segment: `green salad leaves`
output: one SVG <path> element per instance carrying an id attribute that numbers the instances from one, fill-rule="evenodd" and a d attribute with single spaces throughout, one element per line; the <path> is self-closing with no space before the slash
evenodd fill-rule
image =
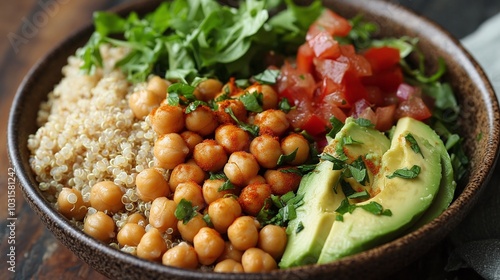
<path id="1" fill-rule="evenodd" d="M 315 1 L 309 6 L 297 6 L 290 0 L 285 0 L 286 9 L 271 18 L 270 11 L 282 1 L 248 0 L 242 1 L 238 8 L 222 5 L 213 0 L 176 0 L 164 2 L 154 11 L 141 18 L 137 13 L 131 13 L 127 18 L 108 12 L 95 12 L 94 17 L 95 31 L 86 45 L 78 51 L 77 55 L 83 60 L 82 70 L 89 74 L 102 65 L 102 58 L 98 48 L 103 44 L 126 47 L 129 51 L 128 55 L 114 65 L 124 71 L 131 82 L 143 81 L 152 73 L 171 79 L 189 83 L 197 76 L 215 76 L 224 81 L 231 76 L 247 77 L 263 70 L 263 57 L 270 51 L 283 54 L 292 54 L 304 40 L 308 27 L 324 8 L 320 1 Z"/>

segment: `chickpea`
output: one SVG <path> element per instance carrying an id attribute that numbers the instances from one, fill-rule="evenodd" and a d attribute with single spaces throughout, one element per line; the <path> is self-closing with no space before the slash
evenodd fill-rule
<path id="1" fill-rule="evenodd" d="M 136 177 L 136 189 L 138 197 L 142 200 L 146 202 L 152 201 L 159 197 L 164 197 L 170 195 L 170 188 L 167 182 L 163 176 L 159 171 L 154 168 L 148 168 L 140 172 Z"/>
<path id="2" fill-rule="evenodd" d="M 228 158 L 226 153 L 223 147 L 214 140 L 208 139 L 195 146 L 193 153 L 193 157 L 195 161 L 203 170 L 211 172 L 216 172 L 222 169 L 226 163 Z"/>
<path id="3" fill-rule="evenodd" d="M 134 223 L 139 225 L 143 227 L 147 226 L 146 225 L 146 218 L 140 213 L 137 212 L 130 215 L 129 216 L 127 220 L 127 223 Z"/>
<path id="4" fill-rule="evenodd" d="M 274 109 L 276 109 L 278 105 L 278 95 L 274 89 L 271 86 L 267 85 L 263 85 L 258 84 L 250 86 L 245 90 L 250 93 L 256 92 L 261 93 L 262 93 L 263 97 L 263 110 Z"/>
<path id="5" fill-rule="evenodd" d="M 102 181 L 93 185 L 90 192 L 90 203 L 92 207 L 100 211 L 103 211 L 109 213 L 116 213 L 124 209 L 124 205 L 121 200 L 123 195 L 122 189 L 111 181 Z"/>
<path id="6" fill-rule="evenodd" d="M 287 244 L 287 236 L 285 228 L 275 225 L 270 224 L 265 226 L 260 230 L 259 234 L 258 245 L 257 247 L 270 254 L 276 260 L 280 258 L 283 254 Z"/>
<path id="7" fill-rule="evenodd" d="M 266 181 L 264 177 L 260 175 L 258 175 L 254 177 L 248 181 L 248 185 L 253 184 L 265 184 L 266 182 Z"/>
<path id="8" fill-rule="evenodd" d="M 230 241 L 236 249 L 243 251 L 256 246 L 259 238 L 259 233 L 254 221 L 254 219 L 250 216 L 241 216 L 236 219 L 228 228 L 227 233 Z"/>
<path id="9" fill-rule="evenodd" d="M 168 250 L 167 245 L 160 232 L 155 228 L 150 228 L 142 237 L 137 247 L 137 256 L 143 259 L 154 261 L 159 261 L 164 253 Z"/>
<path id="10" fill-rule="evenodd" d="M 292 153 L 296 150 L 296 154 L 294 159 L 288 164 L 295 165 L 299 165 L 305 163 L 309 157 L 309 150 L 310 152 L 309 142 L 301 134 L 293 133 L 284 138 L 281 142 L 281 149 L 286 156 Z"/>
<path id="11" fill-rule="evenodd" d="M 195 236 L 193 240 L 194 249 L 198 255 L 199 262 L 204 265 L 211 265 L 221 255 L 224 250 L 224 240 L 217 231 L 209 227 L 202 227 L 199 231 Z"/>
<path id="12" fill-rule="evenodd" d="M 153 92 L 160 100 L 162 100 L 166 98 L 167 91 L 168 87 L 170 84 L 170 82 L 158 76 L 153 76 L 148 81 L 146 89 Z"/>
<path id="13" fill-rule="evenodd" d="M 126 223 L 118 232 L 117 237 L 118 243 L 122 246 L 128 245 L 129 246 L 137 246 L 139 243 L 142 237 L 146 232 L 144 228 L 144 227 L 141 226 L 135 223 Z"/>
<path id="14" fill-rule="evenodd" d="M 188 156 L 192 156 L 194 151 L 195 146 L 203 141 L 203 137 L 196 133 L 189 131 L 183 131 L 180 135 L 186 143 L 189 149 L 189 151 Z"/>
<path id="15" fill-rule="evenodd" d="M 213 79 L 206 79 L 198 84 L 195 89 L 194 94 L 198 100 L 201 100 L 207 102 L 214 99 L 216 95 L 220 93 L 222 90 L 223 84 L 219 80 Z"/>
<path id="16" fill-rule="evenodd" d="M 283 167 L 276 170 L 269 169 L 264 173 L 264 177 L 266 181 L 270 186 L 273 194 L 280 195 L 284 194 L 290 191 L 296 191 L 300 185 L 301 177 L 300 175 L 292 172 L 281 172 L 280 170 L 286 169 L 288 167 Z"/>
<path id="17" fill-rule="evenodd" d="M 236 261 L 237 262 L 241 262 L 241 258 L 243 253 L 244 252 L 237 249 L 236 249 L 230 241 L 226 241 L 224 250 L 220 257 L 216 260 L 220 262 L 226 259 L 231 259 Z"/>
<path id="18" fill-rule="evenodd" d="M 259 126 L 260 130 L 260 134 L 269 134 L 273 136 L 280 136 L 284 134 L 289 127 L 289 122 L 286 117 L 286 114 L 280 110 L 270 109 L 257 114 L 254 121 L 254 124 Z"/>
<path id="19" fill-rule="evenodd" d="M 216 200 L 225 196 L 228 194 L 233 194 L 235 193 L 235 189 L 222 190 L 219 191 L 220 187 L 224 184 L 225 180 L 219 179 L 208 179 L 210 180 L 205 180 L 205 181 L 202 188 L 203 196 L 204 199 L 207 204 L 209 204 Z"/>
<path id="20" fill-rule="evenodd" d="M 247 151 L 250 143 L 250 137 L 248 133 L 239 127 L 235 125 L 231 124 L 226 124 L 218 127 L 215 132 L 215 139 L 219 145 L 221 145 L 228 154 L 238 151 Z"/>
<path id="21" fill-rule="evenodd" d="M 178 220 L 175 216 L 175 212 L 177 205 L 174 201 L 169 199 L 165 197 L 159 197 L 152 202 L 149 217 L 149 223 L 158 230 L 163 233 L 170 228 L 176 231 L 177 229 L 177 224 Z"/>
<path id="22" fill-rule="evenodd" d="M 206 176 L 205 172 L 194 162 L 188 163 L 182 163 L 176 166 L 172 171 L 169 179 L 170 191 L 175 192 L 179 184 L 187 182 L 192 181 L 198 184 L 202 184 Z"/>
<path id="23" fill-rule="evenodd" d="M 70 219 L 74 218 L 75 220 L 80 221 L 84 218 L 87 212 L 87 207 L 83 199 L 81 192 L 75 189 L 64 187 L 59 194 L 57 201 L 59 210 L 66 218 Z"/>
<path id="24" fill-rule="evenodd" d="M 197 133 L 202 136 L 206 136 L 212 134 L 215 130 L 218 125 L 218 122 L 216 116 L 208 106 L 203 105 L 198 107 L 193 111 L 185 115 L 185 124 L 187 129 L 193 132 Z"/>
<path id="25" fill-rule="evenodd" d="M 250 150 L 251 154 L 255 156 L 256 159 L 261 166 L 265 168 L 276 168 L 277 164 L 279 158 L 282 154 L 281 146 L 278 140 L 274 137 L 267 134 L 266 134 L 255 137 L 250 144 Z"/>
<path id="26" fill-rule="evenodd" d="M 165 252 L 162 257 L 162 264 L 187 269 L 196 269 L 198 266 L 198 257 L 196 252 L 194 248 L 190 245 L 185 242 L 181 242 L 181 243 Z"/>
<path id="27" fill-rule="evenodd" d="M 274 258 L 269 254 L 258 248 L 250 248 L 243 253 L 242 258 L 242 265 L 245 272 L 268 272 L 277 269 L 277 264 Z"/>
<path id="28" fill-rule="evenodd" d="M 128 99 L 129 106 L 137 119 L 143 119 L 155 108 L 159 106 L 162 100 L 156 94 L 149 90 L 141 90 L 131 94 L 129 100 Z"/>
<path id="29" fill-rule="evenodd" d="M 214 272 L 225 273 L 232 273 L 230 272 L 239 273 L 244 272 L 243 267 L 240 263 L 232 259 L 226 259 L 216 264 L 214 268 Z"/>
<path id="30" fill-rule="evenodd" d="M 221 101 L 217 102 L 218 108 L 216 114 L 219 123 L 231 123 L 235 124 L 237 122 L 224 110 L 227 108 L 231 108 L 235 116 L 239 121 L 246 122 L 247 118 L 247 111 L 243 103 L 239 100 L 231 99 Z"/>
<path id="31" fill-rule="evenodd" d="M 115 237 L 115 224 L 112 218 L 101 211 L 95 213 L 87 216 L 84 222 L 84 232 L 93 237 L 99 240 L 104 242 L 108 242 Z"/>
<path id="32" fill-rule="evenodd" d="M 256 216 L 265 204 L 266 200 L 271 196 L 272 192 L 271 188 L 269 184 L 260 184 L 255 184 L 248 185 L 243 188 L 238 199 L 239 204 L 240 204 L 243 211 L 249 215 Z"/>
<path id="33" fill-rule="evenodd" d="M 161 136 L 156 140 L 153 151 L 158 164 L 162 168 L 167 169 L 171 169 L 179 164 L 183 163 L 186 157 L 189 152 L 189 148 L 180 135 L 176 133 L 169 133 Z"/>
<path id="34" fill-rule="evenodd" d="M 184 126 L 184 114 L 183 109 L 179 106 L 175 106 L 164 104 L 152 110 L 150 114 L 150 119 L 153 130 L 159 135 L 170 133 L 177 133 L 183 130 Z"/>
<path id="35" fill-rule="evenodd" d="M 193 181 L 189 181 L 187 182 L 181 183 L 177 186 L 174 195 L 173 199 L 178 205 L 182 199 L 184 199 L 191 202 L 193 206 L 197 206 L 200 211 L 205 207 L 205 202 L 203 196 L 202 189 L 200 185 Z"/>
<path id="36" fill-rule="evenodd" d="M 197 215 L 196 215 L 186 223 L 180 220 L 178 221 L 177 226 L 179 233 L 180 233 L 183 240 L 187 241 L 192 243 L 195 235 L 196 235 L 201 228 L 206 227 L 208 226 L 203 217 L 199 212 Z"/>
<path id="37" fill-rule="evenodd" d="M 222 233 L 226 233 L 227 229 L 233 222 L 237 217 L 241 216 L 241 207 L 237 200 L 233 197 L 224 197 L 219 199 L 218 199 L 211 203 L 208 208 L 208 213 L 212 223 L 214 227 L 218 232 Z"/>
<path id="38" fill-rule="evenodd" d="M 231 154 L 228 161 L 224 167 L 224 173 L 233 184 L 241 186 L 247 184 L 248 181 L 257 176 L 260 167 L 257 161 L 253 155 L 247 152 L 242 151 L 238 151 Z"/>

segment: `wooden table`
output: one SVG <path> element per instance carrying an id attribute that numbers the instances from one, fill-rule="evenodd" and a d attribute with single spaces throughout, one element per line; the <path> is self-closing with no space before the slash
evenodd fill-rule
<path id="1" fill-rule="evenodd" d="M 0 1 L 0 107 L 0 147 L 6 147 L 6 131 L 9 108 L 16 90 L 25 75 L 37 60 L 68 35 L 91 21 L 91 15 L 94 10 L 106 9 L 130 0 L 105 0 L 83 1 L 55 0 L 16 0 L 17 1 Z M 6 263 L 10 245 L 7 242 L 9 231 L 7 227 L 7 186 L 9 178 L 8 159 L 6 148 L 0 149 L 0 203 L 2 207 L 0 211 L 0 238 L 2 242 L 0 246 L 0 279 L 76 279 L 84 279 L 91 278 L 95 280 L 107 279 L 80 260 L 53 237 L 25 202 L 19 190 L 16 193 L 16 260 L 15 273 L 8 271 Z M 485 19 L 500 11 L 500 4 L 495 0 L 483 1 L 477 5 L 465 0 L 424 1 L 420 0 L 406 0 L 404 1 L 394 1 L 408 6 L 434 19 L 443 25 L 457 37 L 461 37 L 471 32 Z M 404 269 L 395 276 L 418 280 L 419 262 Z M 441 248 L 436 248 L 431 254 L 435 256 L 443 253 Z M 444 262 L 434 264 L 441 270 Z M 466 277 L 477 277 L 469 271 Z"/>

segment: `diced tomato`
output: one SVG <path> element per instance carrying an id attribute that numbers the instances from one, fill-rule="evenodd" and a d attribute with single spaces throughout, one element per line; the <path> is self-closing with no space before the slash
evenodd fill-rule
<path id="1" fill-rule="evenodd" d="M 364 54 L 364 56 L 368 61 L 372 67 L 372 70 L 377 73 L 378 72 L 387 70 L 392 68 L 399 63 L 400 59 L 400 54 L 399 50 L 391 47 L 380 47 L 378 48 L 374 47 L 367 50 Z"/>
<path id="2" fill-rule="evenodd" d="M 345 91 L 344 95 L 348 103 L 353 104 L 357 101 L 361 99 L 366 99 L 367 95 L 367 92 L 360 80 L 355 73 L 356 72 L 350 71 L 346 71 L 342 82 L 343 83 L 345 87 Z"/>
<path id="3" fill-rule="evenodd" d="M 334 116 L 341 121 L 344 122 L 347 117 L 346 113 L 334 102 L 330 102 L 333 101 L 328 97 L 336 96 L 333 94 L 328 95 L 324 100 L 316 110 L 316 114 L 325 120 L 325 122 L 329 123 L 329 119 L 333 116 Z"/>
<path id="4" fill-rule="evenodd" d="M 325 31 L 334 36 L 339 36 L 343 37 L 349 34 L 349 33 L 352 28 L 347 19 L 344 18 L 329 9 L 324 9 L 322 13 L 318 19 L 310 26 L 307 34 L 306 41 L 315 36 L 320 32 Z"/>
<path id="5" fill-rule="evenodd" d="M 380 88 L 372 86 L 367 86 L 365 87 L 366 91 L 366 98 L 370 103 L 375 105 L 377 106 L 381 106 L 385 105 L 385 103 L 384 94 Z"/>
<path id="6" fill-rule="evenodd" d="M 350 69 L 356 72 L 358 76 L 362 77 L 363 76 L 368 76 L 372 75 L 372 71 L 370 63 L 361 55 L 357 54 L 356 53 L 353 45 L 347 44 L 349 45 L 341 45 L 340 48 L 341 56 L 336 61 L 347 63 L 349 64 Z"/>
<path id="7" fill-rule="evenodd" d="M 301 100 L 305 98 L 312 100 L 316 85 L 316 83 L 313 77 L 310 73 L 304 73 L 292 67 L 289 63 L 285 63 L 281 69 L 281 73 L 277 81 L 277 86 L 280 96 L 285 97 L 293 104 L 297 105 L 297 101 Z"/>
<path id="8" fill-rule="evenodd" d="M 424 120 L 429 118 L 432 114 L 429 109 L 420 97 L 414 95 L 407 100 L 400 103 L 399 104 L 396 110 L 396 118 L 398 119 L 407 116 L 411 117 L 418 120 Z"/>
<path id="9" fill-rule="evenodd" d="M 317 73 L 320 79 L 324 79 L 327 78 L 337 84 L 341 84 L 343 79 L 344 79 L 344 75 L 349 68 L 349 64 L 330 59 L 312 59 Z"/>
<path id="10" fill-rule="evenodd" d="M 391 92 L 396 91 L 399 86 L 403 81 L 403 74 L 401 68 L 397 65 L 392 68 L 382 71 L 366 77 L 362 77 L 362 81 L 364 85 L 371 86 L 377 86 L 381 89 L 386 92 Z"/>
<path id="11" fill-rule="evenodd" d="M 308 44 L 313 51 L 315 57 L 322 58 L 334 59 L 340 56 L 340 50 L 338 42 L 331 35 L 326 32 L 319 32 L 318 34 L 307 41 Z"/>
<path id="12" fill-rule="evenodd" d="M 318 88 L 318 94 L 315 100 L 317 104 L 318 103 L 323 103 L 332 104 L 340 108 L 350 108 L 351 105 L 347 103 L 344 94 L 344 88 L 342 85 L 335 83 L 329 78 L 324 78 Z"/>
<path id="13" fill-rule="evenodd" d="M 393 126 L 394 122 L 394 115 L 396 110 L 396 106 L 397 105 L 393 104 L 392 105 L 381 107 L 377 107 L 375 111 L 376 119 L 376 124 L 375 128 L 380 131 L 386 131 L 390 129 Z"/>
<path id="14" fill-rule="evenodd" d="M 322 118 L 315 114 L 311 114 L 304 124 L 302 125 L 302 129 L 306 130 L 310 134 L 315 136 L 324 133 L 327 127 L 328 123 Z"/>
<path id="15" fill-rule="evenodd" d="M 313 71 L 313 61 L 314 53 L 313 51 L 307 42 L 306 42 L 299 47 L 296 60 L 297 70 L 303 73 L 312 73 Z"/>

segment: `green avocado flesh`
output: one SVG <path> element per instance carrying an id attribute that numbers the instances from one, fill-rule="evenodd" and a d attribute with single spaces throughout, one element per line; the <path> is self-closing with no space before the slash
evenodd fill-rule
<path id="1" fill-rule="evenodd" d="M 296 209 L 297 217 L 289 223 L 287 230 L 288 238 L 287 247 L 279 265 L 283 268 L 316 263 L 320 254 L 331 227 L 335 220 L 337 215 L 335 211 L 345 197 L 338 183 L 341 175 L 341 170 L 333 170 L 333 162 L 323 161 L 312 172 L 304 176 L 298 189 L 297 195 L 303 195 L 304 205 Z M 346 162 L 350 162 L 360 156 L 370 155 L 371 160 L 377 162 L 381 160 L 382 154 L 390 147 L 390 141 L 384 134 L 374 129 L 360 126 L 355 123 L 350 117 L 344 126 L 324 151 L 333 154 L 340 141 L 347 136 L 364 144 L 354 144 L 344 145 L 343 151 L 349 158 Z M 304 229 L 298 231 L 299 226 Z"/>
<path id="2" fill-rule="evenodd" d="M 325 149 L 324 152 L 338 157 L 339 147 L 343 147 L 343 151 L 347 158 L 346 162 L 350 163 L 361 156 L 367 168 L 368 182 L 363 185 L 350 178 L 346 180 L 356 192 L 365 190 L 371 195 L 367 199 L 347 199 L 339 185 L 342 175 L 342 170 L 332 170 L 332 163 L 325 160 L 318 164 L 316 170 L 305 176 L 301 183 L 298 192 L 304 195 L 304 204 L 297 209 L 297 218 L 290 222 L 287 229 L 288 239 L 287 247 L 279 266 L 283 268 L 315 263 L 327 263 L 374 247 L 398 237 L 410 229 L 415 229 L 437 217 L 452 202 L 455 185 L 450 159 L 446 150 L 438 135 L 426 124 L 410 118 L 403 118 L 398 121 L 391 141 L 382 133 L 373 129 L 357 125 L 352 118 L 348 118 L 343 128 Z M 384 215 L 366 210 L 362 205 L 377 204 L 387 211 Z M 338 146 L 347 135 L 356 140 L 356 144 Z M 350 205 L 350 211 L 339 213 L 339 205 L 348 201 Z M 418 166 L 419 172 L 410 176 L 401 171 L 413 170 L 413 166 Z M 394 176 L 395 173 L 404 175 Z"/>

